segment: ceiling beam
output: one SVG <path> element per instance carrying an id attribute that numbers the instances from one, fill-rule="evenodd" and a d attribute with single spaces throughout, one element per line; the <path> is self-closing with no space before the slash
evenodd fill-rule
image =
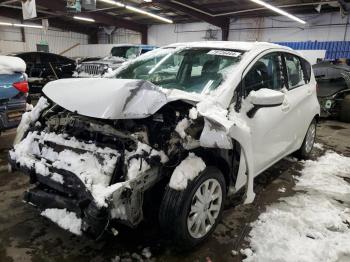
<path id="1" fill-rule="evenodd" d="M 122 19 L 107 14 L 97 13 L 86 13 L 88 17 L 94 19 L 97 23 L 124 28 L 142 33 L 143 31 L 147 29 L 147 26 L 136 23 L 135 22 Z M 67 16 L 71 16 L 67 12 L 65 4 L 63 1 L 53 0 L 36 0 L 36 5 L 44 7 L 53 11 L 61 13 Z M 81 13 L 84 15 L 84 12 Z"/>
<path id="2" fill-rule="evenodd" d="M 226 17 L 213 17 L 209 15 L 205 14 L 205 12 L 211 12 L 208 10 L 203 10 L 203 8 L 193 3 L 192 1 L 176 0 L 177 3 L 171 1 L 157 0 L 152 1 L 157 4 L 164 5 L 174 10 L 176 10 L 186 14 L 187 15 L 200 20 L 221 28 L 222 32 L 222 40 L 228 40 L 228 38 L 230 19 Z M 196 10 L 201 10 L 204 12 L 200 12 Z"/>
<path id="3" fill-rule="evenodd" d="M 67 24 L 68 23 L 58 18 L 54 18 L 50 19 L 50 26 L 56 28 L 61 29 L 65 31 L 70 31 L 78 33 L 87 34 L 91 31 L 92 27 L 91 25 L 87 26 L 83 26 L 78 24 L 70 25 L 68 30 Z M 1 7 L 0 12 L 0 16 L 7 17 L 12 19 L 21 20 L 22 16 L 22 12 L 21 10 L 3 7 Z M 29 22 L 36 24 L 41 25 L 41 20 L 36 20 L 32 21 L 32 20 Z"/>

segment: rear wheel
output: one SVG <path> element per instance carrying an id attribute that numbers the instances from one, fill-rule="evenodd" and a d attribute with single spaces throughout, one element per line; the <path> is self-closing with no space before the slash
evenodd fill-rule
<path id="1" fill-rule="evenodd" d="M 343 122 L 350 123 L 350 95 L 347 95 L 341 103 L 341 106 L 339 116 L 339 120 Z"/>
<path id="2" fill-rule="evenodd" d="M 312 151 L 316 136 L 316 120 L 314 119 L 311 123 L 308 129 L 304 139 L 301 147 L 296 153 L 297 157 L 301 158 L 302 159 L 308 159 L 310 156 Z"/>
<path id="3" fill-rule="evenodd" d="M 179 247 L 188 249 L 206 240 L 215 229 L 221 217 L 225 198 L 226 198 L 226 188 L 224 176 L 216 167 L 207 167 L 201 174 L 188 184 L 187 188 L 182 191 L 177 191 L 167 186 L 160 209 L 160 223 L 162 228 L 175 242 Z"/>

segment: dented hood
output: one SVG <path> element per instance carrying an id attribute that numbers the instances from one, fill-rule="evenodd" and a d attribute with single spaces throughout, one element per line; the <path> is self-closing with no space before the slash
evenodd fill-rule
<path id="1" fill-rule="evenodd" d="M 120 119 L 143 118 L 153 114 L 168 102 L 184 98 L 180 96 L 175 97 L 171 95 L 166 90 L 162 89 L 147 81 L 142 80 L 116 79 L 86 78 L 88 79 L 65 79 L 49 82 L 43 89 L 44 94 L 55 103 L 68 110 L 83 115 L 96 118 L 109 119 Z M 189 96 L 188 100 L 197 100 Z"/>

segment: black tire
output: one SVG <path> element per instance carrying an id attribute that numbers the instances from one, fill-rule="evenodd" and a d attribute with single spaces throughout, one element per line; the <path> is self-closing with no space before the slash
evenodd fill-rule
<path id="1" fill-rule="evenodd" d="M 350 95 L 347 95 L 341 103 L 339 115 L 339 120 L 343 122 L 350 123 Z"/>
<path id="2" fill-rule="evenodd" d="M 312 126 L 315 128 L 315 136 L 313 137 L 316 137 L 317 130 L 316 128 L 317 126 L 316 119 L 313 119 L 313 120 L 308 128 L 307 132 L 305 136 L 302 144 L 299 150 L 297 151 L 296 152 L 296 156 L 300 159 L 309 159 L 312 151 L 315 140 L 315 138 L 312 143 L 311 149 L 308 150 L 307 147 L 307 136 L 309 131 Z"/>
<path id="3" fill-rule="evenodd" d="M 167 234 L 175 243 L 176 246 L 182 249 L 189 249 L 199 244 L 207 239 L 215 229 L 221 218 L 225 200 L 226 198 L 226 186 L 225 179 L 220 170 L 212 166 L 208 166 L 205 170 L 192 181 L 190 180 L 185 190 L 179 191 L 175 190 L 166 185 L 166 187 L 160 208 L 159 217 L 159 221 L 163 232 Z M 191 236 L 187 227 L 187 218 L 189 214 L 193 197 L 199 187 L 209 179 L 213 179 L 217 181 L 221 187 L 222 197 L 221 205 L 219 213 L 212 228 L 201 238 L 195 238 Z"/>

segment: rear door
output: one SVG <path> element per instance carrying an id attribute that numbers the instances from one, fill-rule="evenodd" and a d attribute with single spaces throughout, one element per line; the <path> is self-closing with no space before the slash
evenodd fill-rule
<path id="1" fill-rule="evenodd" d="M 287 84 L 288 91 L 286 93 L 286 100 L 290 117 L 289 121 L 294 128 L 286 131 L 291 138 L 293 143 L 293 150 L 297 150 L 301 145 L 309 125 L 313 117 L 310 109 L 313 104 L 313 90 L 314 86 L 310 84 L 311 74 L 311 66 L 306 60 L 296 55 L 289 53 L 283 53 L 288 81 Z"/>

